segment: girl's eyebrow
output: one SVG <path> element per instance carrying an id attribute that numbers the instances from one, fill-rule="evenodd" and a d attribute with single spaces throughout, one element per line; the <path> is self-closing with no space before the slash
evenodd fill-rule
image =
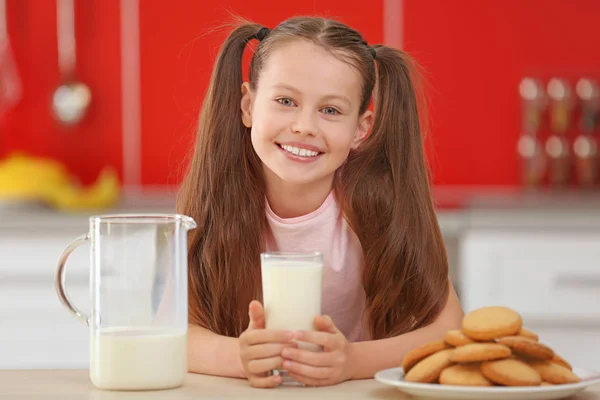
<path id="1" fill-rule="evenodd" d="M 351 102 L 346 96 L 339 94 L 329 94 L 322 97 L 323 100 L 327 100 L 334 99 L 340 100 L 344 102 L 349 106 L 351 106 Z M 273 84 L 273 89 L 280 89 L 287 90 L 294 93 L 299 94 L 300 92 L 299 90 L 292 86 L 288 84 L 283 83 Z"/>

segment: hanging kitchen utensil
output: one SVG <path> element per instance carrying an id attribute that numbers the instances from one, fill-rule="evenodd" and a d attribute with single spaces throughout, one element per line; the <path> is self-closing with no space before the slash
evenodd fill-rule
<path id="1" fill-rule="evenodd" d="M 549 111 L 549 119 L 550 127 L 553 132 L 547 140 L 545 146 L 547 155 L 550 159 L 550 180 L 552 185 L 559 187 L 565 186 L 568 183 L 571 169 L 571 156 L 570 145 L 567 138 L 567 134 L 571 121 L 571 114 L 574 106 L 572 92 L 568 81 L 558 78 L 553 78 L 548 82 L 547 89 L 548 97 L 550 98 Z"/>
<path id="2" fill-rule="evenodd" d="M 550 182 L 553 186 L 562 187 L 568 183 L 571 170 L 571 147 L 567 138 L 567 132 L 571 123 L 571 113 L 573 109 L 573 95 L 569 83 L 565 79 L 553 78 L 548 83 L 547 90 L 550 100 L 548 112 L 550 127 L 552 133 L 546 142 L 546 153 L 550 161 Z"/>
<path id="3" fill-rule="evenodd" d="M 7 23 L 8 21 L 6 9 L 6 0 L 0 0 L 0 119 L 1 121 L 9 110 L 16 105 L 21 98 L 21 82 L 9 37 Z"/>
<path id="4" fill-rule="evenodd" d="M 542 145 L 538 136 L 541 124 L 542 114 L 546 106 L 546 99 L 542 84 L 539 80 L 530 77 L 526 77 L 520 82 L 519 89 L 522 105 L 522 120 L 521 135 L 518 142 L 517 149 L 522 162 L 522 178 L 523 182 L 526 187 L 536 187 L 540 185 L 545 173 L 546 165 L 546 160 Z"/>
<path id="5" fill-rule="evenodd" d="M 67 126 L 73 126 L 79 123 L 85 116 L 89 109 L 92 98 L 91 90 L 86 84 L 78 80 L 76 73 L 76 48 L 75 25 L 75 7 L 74 0 L 57 0 L 57 21 L 58 55 L 59 69 L 62 81 L 53 94 L 52 103 L 53 114 L 58 121 Z"/>
<path id="6" fill-rule="evenodd" d="M 578 183 L 585 188 L 592 188 L 596 181 L 598 174 L 598 136 L 594 134 L 597 127 L 598 119 L 598 114 L 600 110 L 600 92 L 598 86 L 593 80 L 586 78 L 581 78 L 576 85 L 576 93 L 579 98 L 581 106 L 581 114 L 579 124 L 579 134 L 573 144 L 573 150 L 576 162 L 575 163 Z"/>

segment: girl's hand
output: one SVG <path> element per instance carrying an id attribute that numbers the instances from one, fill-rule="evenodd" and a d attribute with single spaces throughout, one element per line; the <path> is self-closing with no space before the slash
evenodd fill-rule
<path id="1" fill-rule="evenodd" d="M 294 339 L 322 346 L 324 350 L 320 352 L 315 352 L 308 350 L 288 348 L 283 349 L 281 353 L 284 357 L 283 368 L 288 371 L 289 376 L 308 386 L 320 386 L 333 385 L 351 379 L 350 345 L 345 337 L 335 326 L 330 317 L 326 316 L 318 316 L 315 320 L 315 327 L 318 331 L 306 331 L 294 333 Z"/>
<path id="2" fill-rule="evenodd" d="M 243 373 L 253 387 L 269 388 L 278 386 L 281 382 L 281 377 L 274 375 L 269 377 L 267 373 L 272 370 L 282 368 L 283 359 L 281 355 L 282 350 L 286 348 L 296 348 L 297 344 L 292 342 L 293 336 L 292 332 L 280 330 L 269 330 L 265 329 L 264 309 L 259 301 L 252 301 L 249 306 L 249 313 L 250 321 L 247 330 L 242 333 L 239 338 L 241 363 L 243 368 Z"/>

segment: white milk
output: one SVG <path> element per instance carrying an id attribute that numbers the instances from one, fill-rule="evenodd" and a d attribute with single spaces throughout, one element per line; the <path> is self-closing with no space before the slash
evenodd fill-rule
<path id="1" fill-rule="evenodd" d="M 321 314 L 322 272 L 322 263 L 310 261 L 282 260 L 270 260 L 262 264 L 263 299 L 265 310 L 266 328 L 271 329 L 300 330 L 314 330 L 314 318 Z M 299 347 L 319 352 L 321 346 L 299 342 Z"/>
<path id="2" fill-rule="evenodd" d="M 95 386 L 102 389 L 123 390 L 142 390 L 163 389 L 177 387 L 182 384 L 187 373 L 187 331 L 167 331 L 154 328 L 143 329 L 139 328 L 106 328 L 91 337 L 90 368 L 90 378 Z"/>

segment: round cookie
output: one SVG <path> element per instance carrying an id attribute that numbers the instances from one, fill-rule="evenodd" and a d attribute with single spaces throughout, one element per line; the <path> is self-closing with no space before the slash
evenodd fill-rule
<path id="1" fill-rule="evenodd" d="M 477 362 L 472 364 L 458 364 L 445 368 L 441 373 L 439 379 L 440 384 L 448 385 L 471 386 L 493 386 L 493 382 L 489 380 L 481 373 L 480 366 Z"/>
<path id="2" fill-rule="evenodd" d="M 474 310 L 465 315 L 462 322 L 462 332 L 467 336 L 475 340 L 482 341 L 490 341 L 499 337 L 516 335 L 520 332 L 523 323 L 522 318 L 517 312 L 507 307 L 497 306 L 490 306 Z"/>
<path id="3" fill-rule="evenodd" d="M 550 361 L 554 363 L 562 366 L 572 371 L 572 367 L 570 363 L 565 359 L 561 356 L 556 353 L 555 353 L 553 357 Z"/>
<path id="4" fill-rule="evenodd" d="M 487 361 L 509 358 L 512 354 L 511 349 L 501 344 L 493 343 L 473 343 L 455 348 L 451 356 L 451 362 L 463 363 Z"/>
<path id="5" fill-rule="evenodd" d="M 522 327 L 518 334 L 518 336 L 525 337 L 535 341 L 539 341 L 539 335 L 534 332 L 526 328 L 524 328 Z"/>
<path id="6" fill-rule="evenodd" d="M 414 366 L 420 361 L 429 356 L 439 351 L 447 349 L 451 346 L 442 341 L 435 341 L 423 344 L 413 349 L 407 353 L 405 355 L 402 362 L 402 367 L 405 374 Z"/>
<path id="7" fill-rule="evenodd" d="M 542 381 L 540 385 L 541 386 L 553 386 L 553 384 L 545 381 Z"/>
<path id="8" fill-rule="evenodd" d="M 454 349 L 445 349 L 431 355 L 418 362 L 405 376 L 405 381 L 410 382 L 429 383 L 433 383 L 437 381 L 442 371 L 453 363 L 450 360 L 450 356 Z"/>
<path id="9" fill-rule="evenodd" d="M 551 360 L 554 355 L 554 351 L 550 348 L 541 343 L 537 342 L 525 337 L 517 336 L 509 336 L 498 339 L 497 343 L 509 347 L 515 354 L 529 358 L 539 360 Z"/>
<path id="10" fill-rule="evenodd" d="M 581 379 L 570 370 L 562 366 L 549 361 L 533 361 L 528 364 L 535 370 L 536 370 L 544 381 L 554 384 L 560 384 L 577 383 Z"/>
<path id="11" fill-rule="evenodd" d="M 532 367 L 521 361 L 512 358 L 500 360 L 484 362 L 481 366 L 481 372 L 486 378 L 498 384 L 506 386 L 538 386 L 542 381 L 540 374 Z"/>
<path id="12" fill-rule="evenodd" d="M 445 338 L 445 342 L 450 345 L 457 347 L 463 346 L 467 344 L 474 343 L 474 341 L 468 337 L 460 330 L 451 330 L 447 332 Z"/>

